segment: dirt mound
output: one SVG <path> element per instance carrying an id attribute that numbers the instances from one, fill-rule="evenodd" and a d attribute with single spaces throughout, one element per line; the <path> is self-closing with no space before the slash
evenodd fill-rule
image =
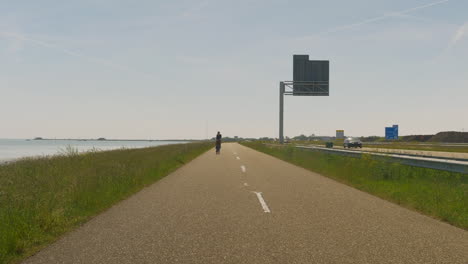
<path id="1" fill-rule="evenodd" d="M 407 136 L 402 136 L 401 139 L 402 141 L 407 142 L 425 142 L 430 140 L 434 135 L 411 135 Z"/>
<path id="2" fill-rule="evenodd" d="M 447 132 L 442 132 L 438 133 L 432 137 L 429 141 L 432 142 L 438 142 L 457 143 L 468 143 L 468 132 L 461 132 L 449 131 Z"/>

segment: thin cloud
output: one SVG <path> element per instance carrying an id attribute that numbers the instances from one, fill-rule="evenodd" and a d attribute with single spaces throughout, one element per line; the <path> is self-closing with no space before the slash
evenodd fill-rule
<path id="1" fill-rule="evenodd" d="M 190 17 L 199 12 L 208 5 L 211 1 L 212 0 L 205 0 L 198 3 L 198 4 L 186 10 L 182 13 L 181 12 L 180 17 Z"/>
<path id="2" fill-rule="evenodd" d="M 413 15 L 407 13 L 401 14 L 396 14 L 392 13 L 392 16 L 395 17 L 410 19 L 421 21 L 428 22 L 432 22 L 435 20 Z"/>
<path id="3" fill-rule="evenodd" d="M 124 71 L 145 75 L 152 76 L 151 74 L 135 70 L 129 67 L 112 62 L 98 57 L 91 56 L 78 52 L 72 50 L 52 43 L 36 39 L 31 37 L 26 34 L 16 32 L 2 31 L 0 29 L 0 37 L 8 38 L 17 42 L 12 49 L 13 52 L 20 49 L 15 47 L 21 43 L 26 42 L 34 44 L 41 47 L 52 49 L 71 56 L 76 57 L 83 58 L 108 67 Z M 186 18 L 191 17 L 209 5 L 212 0 L 204 0 L 199 2 L 194 6 L 186 10 L 177 16 L 179 18 Z M 165 24 L 168 24 L 167 20 Z"/>
<path id="4" fill-rule="evenodd" d="M 466 23 L 458 28 L 452 38 L 450 45 L 452 47 L 456 45 L 461 39 L 467 35 L 468 35 L 468 22 L 466 22 Z"/>
<path id="5" fill-rule="evenodd" d="M 139 72 L 133 69 L 101 58 L 89 56 L 57 45 L 47 42 L 36 39 L 30 37 L 25 34 L 19 33 L 14 32 L 0 31 L 0 36 L 7 38 L 32 43 L 38 46 L 55 50 L 71 56 L 83 58 L 108 67 L 133 73 L 148 75 L 145 73 Z"/>
<path id="6" fill-rule="evenodd" d="M 419 10 L 424 9 L 431 7 L 449 2 L 451 0 L 442 0 L 440 1 L 439 1 L 423 5 L 407 9 L 394 12 L 389 12 L 383 15 L 367 19 L 362 21 L 333 28 L 319 34 L 319 35 L 326 34 L 334 33 L 358 27 L 367 24 L 394 17 L 400 17 L 408 14 L 409 13 Z"/>
<path id="7" fill-rule="evenodd" d="M 458 27 L 452 37 L 449 41 L 445 49 L 443 49 L 439 55 L 433 60 L 436 61 L 440 58 L 447 54 L 453 47 L 457 45 L 457 43 L 463 39 L 464 37 L 468 35 L 468 22 L 466 22 L 466 23 Z"/>

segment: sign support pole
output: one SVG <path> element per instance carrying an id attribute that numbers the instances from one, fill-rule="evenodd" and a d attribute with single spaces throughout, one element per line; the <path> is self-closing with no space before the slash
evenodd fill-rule
<path id="1" fill-rule="evenodd" d="M 279 84 L 279 143 L 284 145 L 284 95 L 293 95 L 314 96 L 329 96 L 328 87 L 329 82 L 327 81 L 281 81 Z M 311 91 L 304 91 L 306 92 L 298 91 L 294 91 L 294 85 L 304 86 L 308 86 Z M 324 85 L 327 88 L 323 88 Z"/>
<path id="2" fill-rule="evenodd" d="M 280 82 L 279 91 L 280 92 L 279 99 L 279 140 L 280 144 L 283 144 L 284 142 L 283 127 L 283 122 L 284 104 L 284 100 L 285 86 L 284 82 Z"/>

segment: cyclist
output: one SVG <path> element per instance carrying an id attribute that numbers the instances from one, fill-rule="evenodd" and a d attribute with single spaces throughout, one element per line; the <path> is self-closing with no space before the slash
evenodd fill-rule
<path id="1" fill-rule="evenodd" d="M 218 130 L 216 137 L 216 154 L 220 154 L 221 142 L 222 136 Z"/>

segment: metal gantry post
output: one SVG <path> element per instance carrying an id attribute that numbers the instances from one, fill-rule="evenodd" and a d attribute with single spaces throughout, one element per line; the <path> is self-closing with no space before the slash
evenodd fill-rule
<path id="1" fill-rule="evenodd" d="M 279 138 L 280 144 L 282 144 L 284 143 L 283 126 L 283 122 L 284 104 L 284 98 L 285 86 L 284 82 L 280 82 L 279 93 L 280 91 L 279 112 Z"/>

